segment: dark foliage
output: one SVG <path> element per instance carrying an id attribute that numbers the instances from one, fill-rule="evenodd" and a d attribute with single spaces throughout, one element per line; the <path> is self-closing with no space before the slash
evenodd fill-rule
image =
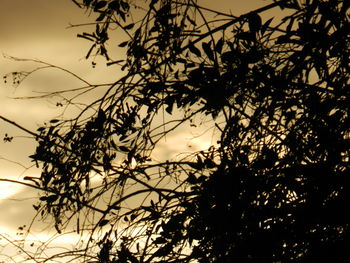
<path id="1" fill-rule="evenodd" d="M 102 96 L 90 104 L 73 120 L 54 121 L 39 130 L 38 146 L 32 158 L 42 167 L 42 175 L 34 182 L 46 192 L 37 208 L 42 216 L 53 215 L 56 228 L 61 231 L 75 218 L 92 218 L 77 225 L 78 232 L 87 232 L 91 237 L 80 259 L 87 262 L 300 262 L 350 262 L 350 218 L 347 208 L 350 203 L 350 185 L 349 162 L 350 141 L 349 36 L 349 1 L 303 0 L 276 1 L 264 7 L 238 17 L 201 7 L 193 0 L 150 0 L 141 8 L 135 9 L 132 1 L 117 0 L 113 1 L 85 0 L 78 5 L 97 14 L 95 31 L 78 35 L 93 42 L 86 58 L 96 55 L 104 55 L 109 65 L 119 64 L 126 74 L 110 86 Z M 198 116 L 209 118 L 220 133 L 220 139 L 216 145 L 178 161 L 155 162 L 152 158 L 152 151 L 160 140 L 183 124 L 194 120 Z M 118 46 L 127 52 L 125 60 L 112 60 L 107 49 Z M 115 27 L 123 31 L 128 38 L 108 46 L 109 34 L 115 34 Z M 273 9 L 282 13 L 282 20 L 265 18 L 265 12 Z M 167 115 L 170 119 L 157 126 L 157 117 Z M 98 184 L 91 181 L 92 173 L 101 177 Z M 144 1 L 134 2 L 141 6 Z"/>

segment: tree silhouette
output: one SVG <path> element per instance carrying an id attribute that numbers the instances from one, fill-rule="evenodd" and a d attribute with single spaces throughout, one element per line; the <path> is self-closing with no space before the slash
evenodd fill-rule
<path id="1" fill-rule="evenodd" d="M 104 86 L 104 93 L 91 103 L 82 106 L 80 113 L 73 119 L 54 120 L 38 129 L 36 152 L 30 157 L 42 170 L 41 177 L 25 179 L 44 191 L 36 208 L 42 217 L 52 216 L 55 227 L 60 234 L 71 222 L 79 234 L 89 234 L 83 249 L 66 254 L 84 262 L 202 262 L 349 262 L 350 217 L 346 210 L 350 200 L 349 153 L 350 146 L 349 97 L 349 1 L 303 0 L 279 0 L 237 17 L 201 6 L 194 0 L 150 0 L 146 2 L 85 0 L 76 5 L 97 15 L 93 32 L 77 35 L 93 43 L 85 58 L 100 55 L 104 56 L 109 66 L 119 66 L 125 74 L 112 84 Z M 179 160 L 155 161 L 151 153 L 165 136 L 202 116 L 210 120 L 220 136 L 218 142 L 205 151 L 195 152 Z M 117 33 L 125 33 L 118 46 L 127 52 L 124 60 L 113 60 L 108 39 Z M 98 88 L 91 84 L 74 92 L 77 96 Z M 281 13 L 280 19 L 265 16 L 271 10 Z"/>

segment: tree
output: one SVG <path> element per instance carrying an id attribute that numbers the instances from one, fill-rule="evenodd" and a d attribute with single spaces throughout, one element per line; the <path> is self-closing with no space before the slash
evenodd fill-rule
<path id="1" fill-rule="evenodd" d="M 109 66 L 119 65 L 126 74 L 108 86 L 99 98 L 88 104 L 72 119 L 52 120 L 35 135 L 38 145 L 31 158 L 43 170 L 39 178 L 24 178 L 44 191 L 36 208 L 42 217 L 53 216 L 55 229 L 60 233 L 74 221 L 77 233 L 87 233 L 90 237 L 82 250 L 75 250 L 66 254 L 84 262 L 300 262 L 344 262 L 349 260 L 350 218 L 346 208 L 350 201 L 349 156 L 350 143 L 349 130 L 349 1 L 303 0 L 279 0 L 238 17 L 203 7 L 194 0 L 151 0 L 146 2 L 85 0 L 76 5 L 97 14 L 94 32 L 77 35 L 93 43 L 85 58 L 95 55 L 104 55 Z M 218 142 L 207 150 L 193 153 L 180 160 L 154 161 L 151 153 L 167 134 L 200 117 L 209 118 L 220 135 Z M 126 59 L 113 61 L 107 43 L 115 28 L 125 33 L 125 39 L 119 42 L 119 47 L 126 50 Z M 273 9 L 282 13 L 282 19 L 265 18 L 265 13 Z M 93 84 L 76 91 L 75 97 L 97 88 Z M 74 105 L 74 100 L 67 98 L 66 103 Z"/>

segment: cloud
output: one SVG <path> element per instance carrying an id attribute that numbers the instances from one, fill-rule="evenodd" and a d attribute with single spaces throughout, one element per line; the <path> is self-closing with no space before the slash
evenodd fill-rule
<path id="1" fill-rule="evenodd" d="M 16 185 L 12 183 L 2 182 L 0 182 L 0 201 L 8 199 L 14 195 L 15 195 L 21 191 L 22 189 L 23 191 L 23 186 Z"/>
<path id="2" fill-rule="evenodd" d="M 37 193 L 31 189 L 21 186 L 15 184 L 0 182 L 0 189 L 1 193 L 0 202 L 0 227 L 1 225 L 0 232 L 3 233 L 9 233 L 7 234 L 15 233 L 18 227 L 24 225 L 29 225 L 36 212 L 32 206 L 34 202 L 33 198 L 37 197 Z"/>

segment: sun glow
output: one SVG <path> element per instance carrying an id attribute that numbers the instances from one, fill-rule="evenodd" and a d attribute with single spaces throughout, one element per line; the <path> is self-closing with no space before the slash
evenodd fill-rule
<path id="1" fill-rule="evenodd" d="M 23 186 L 13 184 L 15 183 L 4 182 L 0 182 L 0 201 L 5 200 L 9 198 L 19 192 L 23 187 Z"/>

